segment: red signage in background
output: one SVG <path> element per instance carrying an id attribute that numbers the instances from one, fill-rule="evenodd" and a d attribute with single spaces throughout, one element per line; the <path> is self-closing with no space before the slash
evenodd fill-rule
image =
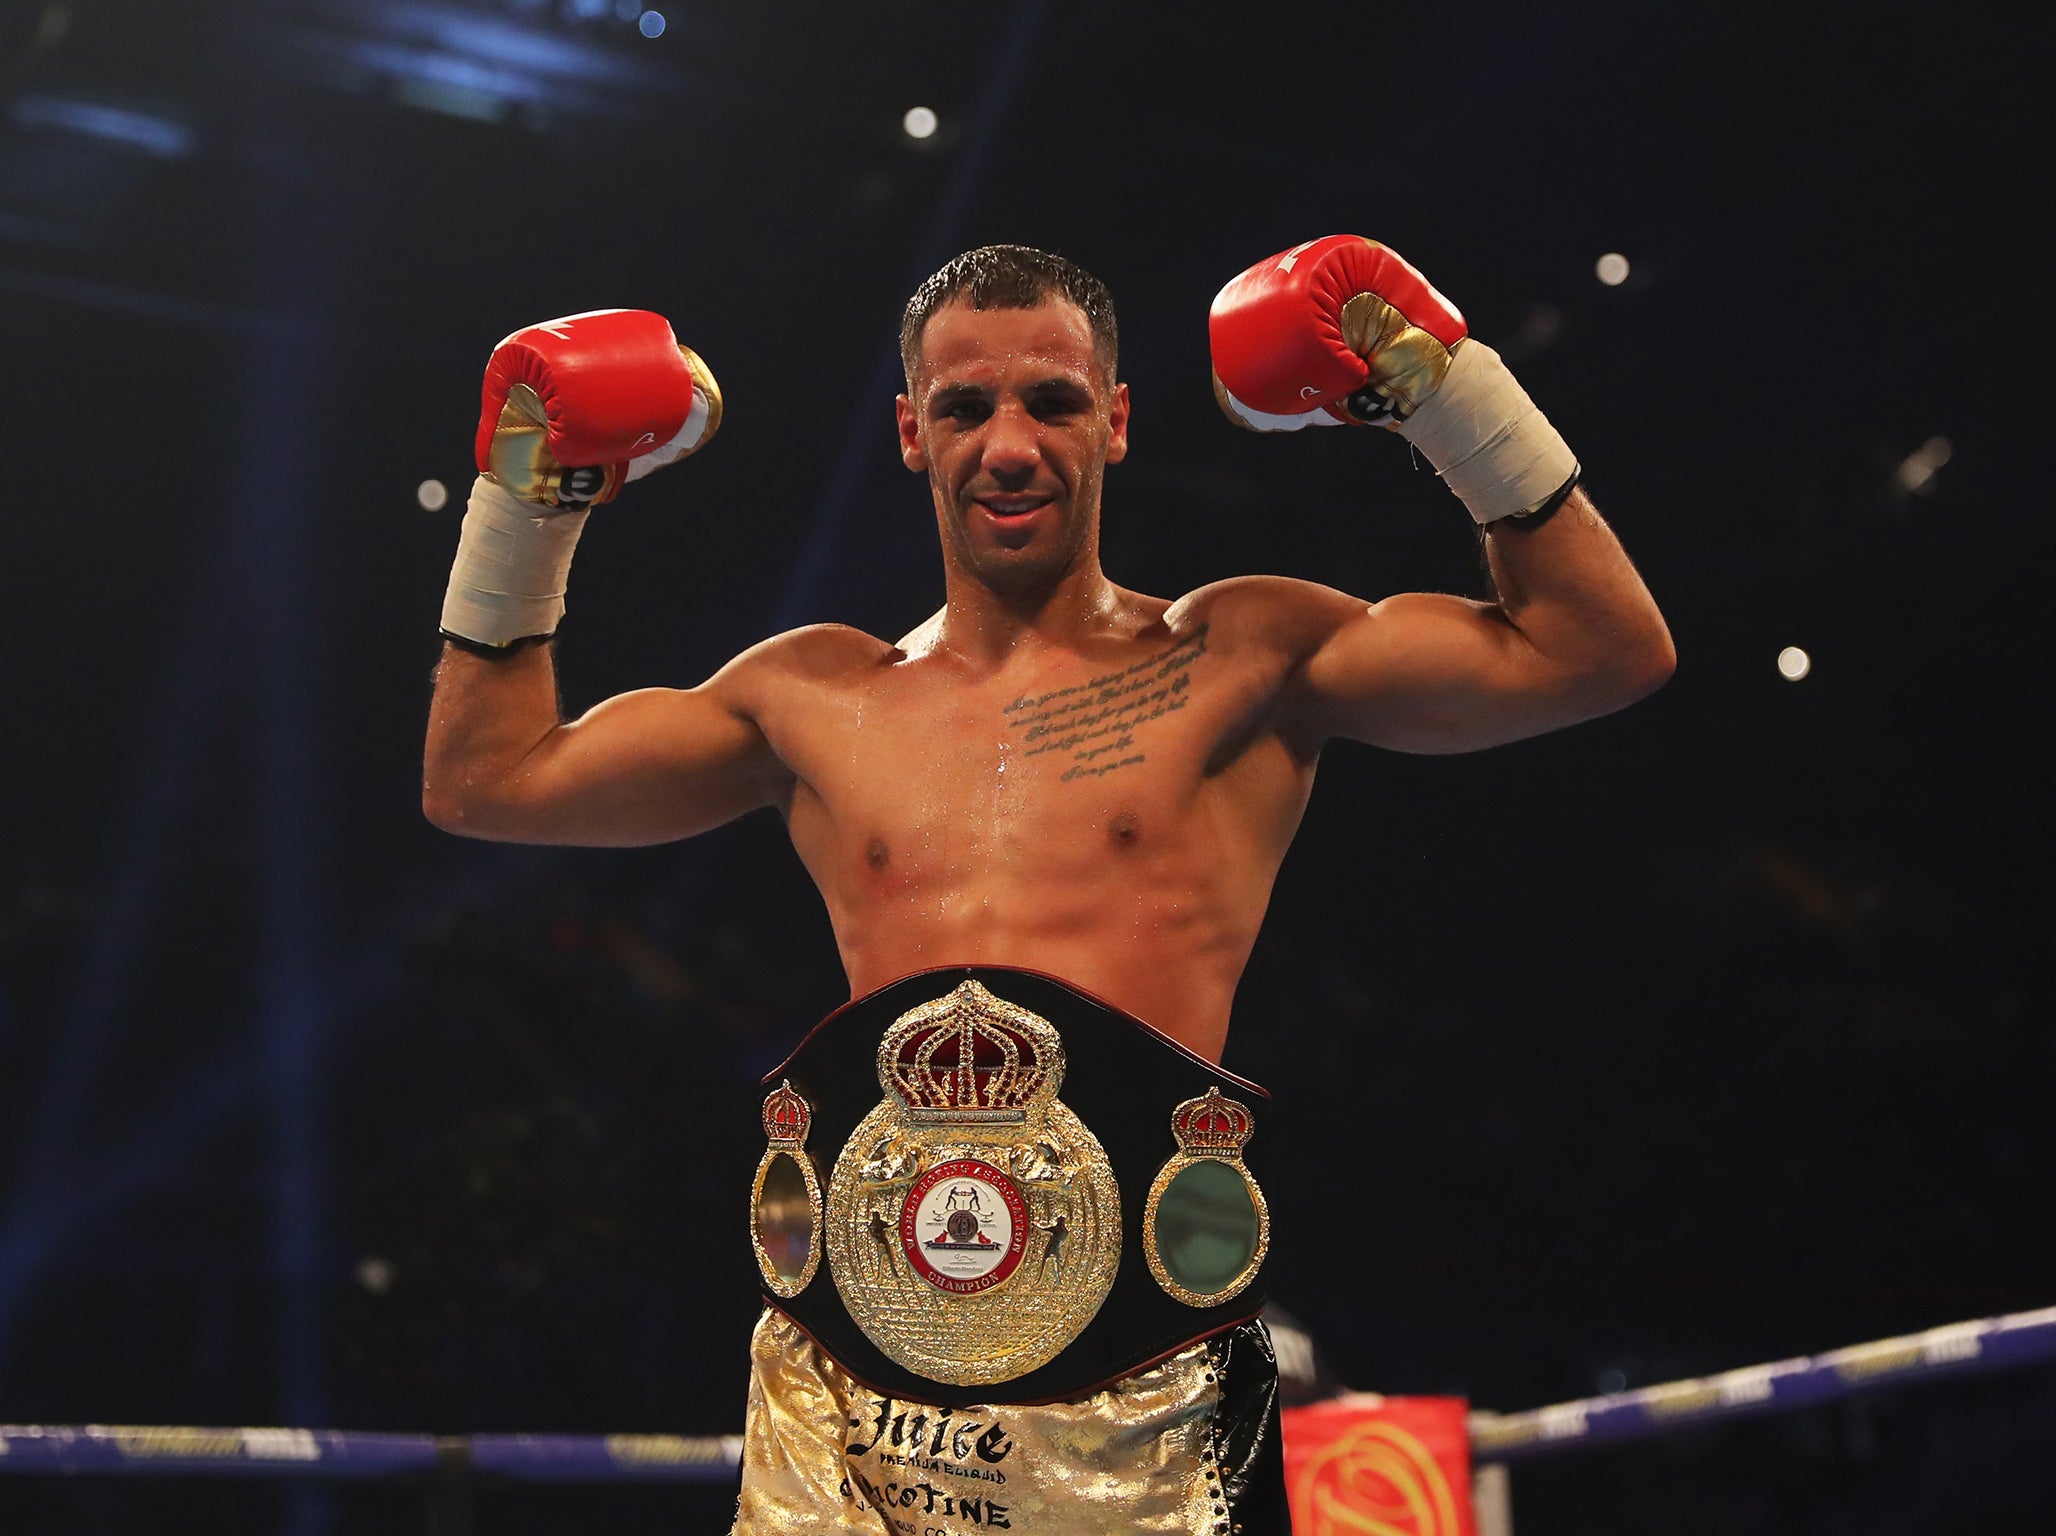
<path id="1" fill-rule="evenodd" d="M 1444 1397 L 1387 1397 L 1354 1395 L 1283 1410 L 1283 1449 L 1294 1536 L 1474 1536 L 1465 1399 Z"/>

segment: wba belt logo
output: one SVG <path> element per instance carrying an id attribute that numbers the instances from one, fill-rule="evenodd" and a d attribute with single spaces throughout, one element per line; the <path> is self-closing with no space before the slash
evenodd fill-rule
<path id="1" fill-rule="evenodd" d="M 860 1123 L 837 1159 L 827 1194 L 826 1244 L 831 1276 L 854 1321 L 884 1354 L 910 1371 L 958 1386 L 1008 1381 L 1048 1362 L 1073 1340 L 1097 1310 L 1113 1282 L 1121 1241 L 1118 1190 L 1103 1147 L 1058 1096 L 1065 1065 L 1061 1036 L 1050 1022 L 968 980 L 946 996 L 899 1016 L 880 1041 L 876 1066 L 885 1097 Z"/>
<path id="2" fill-rule="evenodd" d="M 901 1221 L 901 1244 L 917 1274 L 937 1290 L 956 1295 L 974 1295 L 1001 1284 L 1011 1276 L 1025 1247 L 1029 1224 L 1025 1201 L 1017 1186 L 1005 1173 L 973 1157 L 944 1161 L 917 1180 L 903 1203 Z"/>

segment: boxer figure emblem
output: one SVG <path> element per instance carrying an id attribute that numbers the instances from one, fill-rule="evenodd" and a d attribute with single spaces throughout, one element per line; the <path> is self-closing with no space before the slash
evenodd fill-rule
<path id="1" fill-rule="evenodd" d="M 1066 1064 L 1061 1036 L 1050 1022 L 967 979 L 944 997 L 902 1013 L 884 1033 L 875 1060 L 884 1098 L 858 1125 L 836 1161 L 827 1192 L 826 1239 L 830 1273 L 852 1320 L 887 1357 L 909 1370 L 955 1386 L 1009 1381 L 1054 1359 L 1094 1316 L 1116 1276 L 1121 1238 L 1118 1188 L 1098 1138 L 1057 1098 Z"/>

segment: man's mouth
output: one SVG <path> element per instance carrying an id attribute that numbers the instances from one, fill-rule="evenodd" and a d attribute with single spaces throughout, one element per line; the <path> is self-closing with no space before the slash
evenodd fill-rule
<path id="1" fill-rule="evenodd" d="M 1015 495 L 981 496 L 976 498 L 977 503 L 996 519 L 1002 522 L 1022 520 L 1049 503 L 1054 499 L 1046 494 L 1023 494 Z"/>

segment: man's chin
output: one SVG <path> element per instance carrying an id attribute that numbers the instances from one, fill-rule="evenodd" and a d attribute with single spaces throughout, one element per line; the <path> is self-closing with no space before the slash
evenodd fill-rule
<path id="1" fill-rule="evenodd" d="M 969 574 L 990 590 L 1004 596 L 1028 595 L 1055 585 L 1071 570 L 1078 552 L 1030 545 L 1019 548 L 995 547 L 966 551 L 964 563 Z"/>
<path id="2" fill-rule="evenodd" d="M 1053 519 L 1047 505 L 1012 527 L 983 515 L 982 509 L 974 509 L 969 519 L 954 522 L 945 529 L 945 543 L 954 564 L 993 593 L 1012 598 L 1030 595 L 1055 585 L 1074 569 L 1088 543 L 1079 527 L 1068 519 Z"/>

